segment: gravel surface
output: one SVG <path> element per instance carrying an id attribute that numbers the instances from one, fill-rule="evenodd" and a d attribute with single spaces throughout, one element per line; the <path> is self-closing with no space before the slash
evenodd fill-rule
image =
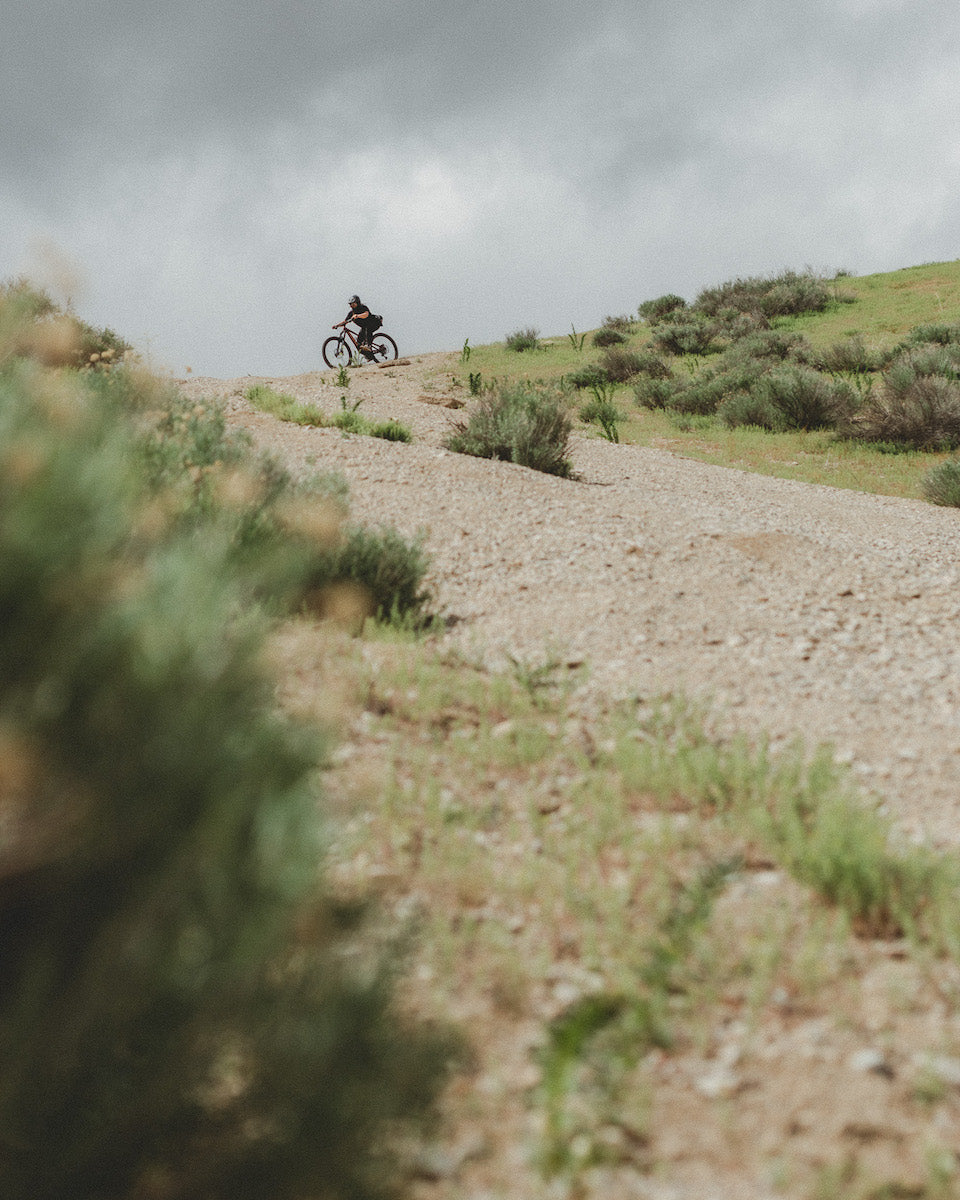
<path id="1" fill-rule="evenodd" d="M 771 478 L 707 465 L 663 451 L 575 436 L 571 445 L 577 481 L 445 452 L 440 443 L 466 398 L 448 373 L 451 355 L 429 355 L 386 369 L 352 370 L 346 393 L 329 371 L 285 379 L 190 380 L 185 390 L 223 399 L 231 422 L 246 426 L 259 444 L 281 455 L 293 470 L 336 469 L 350 481 L 352 514 L 363 522 L 392 524 L 405 534 L 426 530 L 435 600 L 452 622 L 446 640 L 494 663 L 509 654 L 536 664 L 555 658 L 589 668 L 581 699 L 678 692 L 711 697 L 728 724 L 751 732 L 768 731 L 775 745 L 799 735 L 809 745 L 829 741 L 866 787 L 886 798 L 893 821 L 909 836 L 942 846 L 960 841 L 957 777 L 960 766 L 960 654 L 955 633 L 960 609 L 960 510 Z M 335 413 L 345 393 L 370 419 L 396 418 L 414 430 L 411 445 L 286 424 L 252 411 L 243 393 L 260 381 Z"/>

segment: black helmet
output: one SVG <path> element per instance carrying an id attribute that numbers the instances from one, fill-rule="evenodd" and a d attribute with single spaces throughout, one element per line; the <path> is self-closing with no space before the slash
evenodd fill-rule
<path id="1" fill-rule="evenodd" d="M 348 303 L 352 304 L 361 302 L 358 295 L 352 295 L 349 299 Z"/>

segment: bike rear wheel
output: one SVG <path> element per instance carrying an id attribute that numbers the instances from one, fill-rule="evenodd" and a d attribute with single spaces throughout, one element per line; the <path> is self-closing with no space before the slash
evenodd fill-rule
<path id="1" fill-rule="evenodd" d="M 352 355 L 352 347 L 347 338 L 340 336 L 332 336 L 323 343 L 322 354 L 325 364 L 332 368 L 349 365 Z"/>
<path id="2" fill-rule="evenodd" d="M 394 361 L 398 356 L 398 348 L 392 337 L 384 333 L 375 333 L 372 339 L 372 349 L 369 356 L 372 361 L 377 362 Z"/>

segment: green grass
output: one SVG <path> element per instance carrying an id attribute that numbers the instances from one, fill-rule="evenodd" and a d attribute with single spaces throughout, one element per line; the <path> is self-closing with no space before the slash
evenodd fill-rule
<path id="1" fill-rule="evenodd" d="M 923 480 L 929 471 L 950 456 L 944 454 L 917 452 L 888 453 L 839 438 L 828 431 L 771 433 L 749 427 L 729 429 L 717 418 L 689 418 L 681 429 L 677 419 L 662 411 L 634 412 L 620 430 L 621 442 L 657 447 L 705 462 L 777 477 L 870 493 L 916 499 L 925 499 Z"/>
<path id="2" fill-rule="evenodd" d="M 279 393 L 267 385 L 259 384 L 248 388 L 246 397 L 257 409 L 275 416 L 281 420 L 301 425 L 321 428 L 334 427 L 345 433 L 376 437 L 386 440 L 408 443 L 414 439 L 409 429 L 394 419 L 381 422 L 372 422 L 358 412 L 360 401 L 348 406 L 345 395 L 341 397 L 341 410 L 330 418 L 314 405 L 298 401 L 295 397 L 285 393 Z"/>
<path id="3" fill-rule="evenodd" d="M 841 277 L 835 286 L 857 297 L 855 303 L 841 305 L 829 312 L 783 320 L 782 327 L 804 332 L 815 346 L 824 346 L 856 333 L 862 335 L 866 342 L 886 346 L 897 344 L 914 326 L 955 320 L 960 310 L 960 259 L 952 262 L 926 264 L 890 272 L 861 277 Z"/>
<path id="4" fill-rule="evenodd" d="M 292 396 L 286 393 L 280 393 L 266 385 L 258 384 L 250 387 L 246 393 L 246 397 L 257 409 L 275 416 L 281 420 L 307 426 L 322 427 L 329 423 L 322 411 L 315 406 L 298 401 Z"/>

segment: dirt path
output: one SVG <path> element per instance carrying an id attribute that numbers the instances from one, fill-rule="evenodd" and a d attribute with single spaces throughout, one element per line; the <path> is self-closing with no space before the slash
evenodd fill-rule
<path id="1" fill-rule="evenodd" d="M 388 369 L 353 370 L 346 392 L 329 371 L 285 379 L 190 380 L 186 391 L 223 398 L 231 421 L 241 424 L 297 471 L 336 469 L 350 482 L 353 513 L 359 520 L 390 523 L 406 534 L 426 530 L 434 596 L 453 622 L 447 640 L 494 663 L 508 652 L 527 661 L 584 661 L 589 669 L 581 700 L 628 694 L 649 696 L 681 690 L 712 697 L 733 725 L 782 740 L 830 741 L 867 787 L 886 796 L 894 821 L 910 835 L 939 845 L 960 841 L 960 650 L 956 635 L 960 606 L 960 511 L 770 478 L 698 463 L 661 451 L 575 437 L 572 456 L 580 481 L 561 480 L 519 467 L 451 454 L 440 445 L 465 392 L 451 385 L 451 355 L 428 355 Z M 287 424 L 253 412 L 242 396 L 254 382 L 264 382 L 335 414 L 344 394 L 370 418 L 395 417 L 414 430 L 411 446 Z"/>

